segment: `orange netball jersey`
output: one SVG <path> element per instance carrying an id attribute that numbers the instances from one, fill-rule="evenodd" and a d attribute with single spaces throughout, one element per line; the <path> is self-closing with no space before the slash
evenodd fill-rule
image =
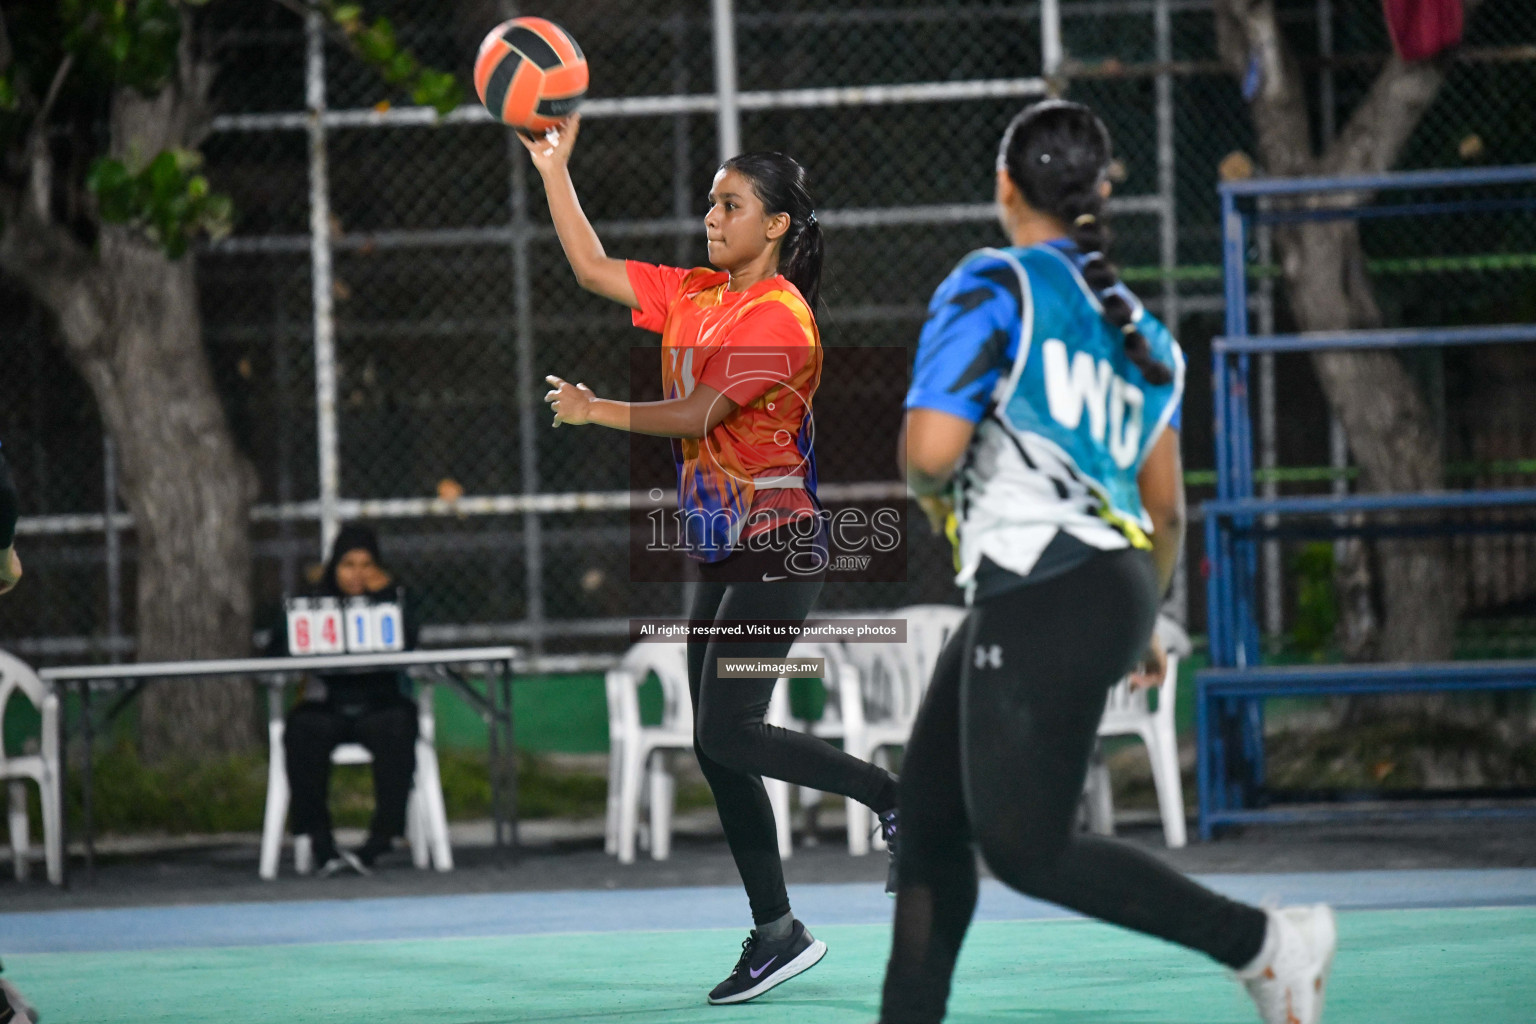
<path id="1" fill-rule="evenodd" d="M 775 276 L 741 292 L 727 291 L 728 273 L 708 268 L 685 269 L 628 261 L 627 274 L 641 307 L 633 312 L 634 325 L 662 334 L 662 371 L 666 399 L 686 397 L 701 383 L 730 398 L 739 408 L 701 439 L 672 439 L 678 474 L 678 495 L 690 554 L 706 563 L 725 559 L 741 539 L 782 524 L 797 513 L 816 512 L 811 400 L 820 379 L 822 356 L 815 319 L 799 291 L 784 276 Z"/>

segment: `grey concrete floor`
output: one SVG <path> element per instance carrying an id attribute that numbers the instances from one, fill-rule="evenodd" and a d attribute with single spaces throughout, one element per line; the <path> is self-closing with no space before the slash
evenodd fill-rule
<path id="1" fill-rule="evenodd" d="M 404 851 L 381 863 L 372 877 L 298 878 L 285 854 L 282 877 L 270 883 L 256 878 L 257 836 L 245 835 L 169 840 L 107 841 L 98 857 L 94 881 L 86 879 L 79 856 L 71 857 L 71 884 L 61 891 L 43 882 L 40 864 L 26 883 L 13 880 L 9 863 L 0 864 L 0 912 L 228 902 L 367 898 L 485 892 L 738 885 L 736 871 L 711 810 L 681 818 L 669 861 L 657 862 L 643 856 L 633 865 L 621 865 L 602 852 L 601 822 L 527 823 L 523 850 L 515 862 L 503 863 L 489 843 L 489 829 L 475 823 L 455 827 L 455 870 L 448 873 L 415 870 Z M 1536 867 L 1536 819 L 1444 820 L 1402 824 L 1360 822 L 1246 828 L 1211 843 L 1195 843 L 1177 852 L 1164 849 L 1160 828 L 1144 817 L 1120 824 L 1119 837 L 1190 873 L 1253 873 L 1400 869 Z M 798 883 L 883 882 L 886 867 L 883 853 L 850 858 L 834 817 L 819 829 L 815 846 L 799 845 L 784 867 L 791 891 Z"/>

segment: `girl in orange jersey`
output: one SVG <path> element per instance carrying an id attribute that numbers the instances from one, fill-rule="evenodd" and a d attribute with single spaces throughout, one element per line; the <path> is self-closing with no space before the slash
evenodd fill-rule
<path id="1" fill-rule="evenodd" d="M 750 153 L 725 161 L 713 179 L 705 225 L 711 267 L 684 269 L 610 258 L 581 209 L 567 166 L 581 125 L 578 114 L 543 138 L 523 138 L 546 188 L 551 216 L 580 286 L 631 308 L 634 325 L 662 334 L 664 400 L 636 404 L 599 398 L 587 387 L 550 376 L 554 426 L 594 424 L 673 439 L 684 544 L 702 576 L 688 616 L 692 622 L 804 621 L 820 589 L 827 565 L 825 527 L 817 500 L 810 408 L 821 370 L 821 349 L 814 315 L 822 261 L 822 239 L 801 165 L 781 153 Z M 750 1000 L 816 964 L 827 951 L 791 913 L 763 776 L 860 800 L 876 812 L 889 842 L 895 838 L 896 785 L 891 774 L 807 735 L 764 724 L 775 679 L 718 677 L 718 657 L 783 658 L 791 645 L 787 639 L 729 643 L 690 637 L 688 656 L 697 756 L 716 800 L 727 840 L 748 895 L 755 925 L 730 976 L 709 992 L 711 1004 Z"/>

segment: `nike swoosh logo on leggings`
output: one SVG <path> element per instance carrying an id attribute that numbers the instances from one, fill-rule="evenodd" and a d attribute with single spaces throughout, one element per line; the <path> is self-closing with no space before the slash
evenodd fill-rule
<path id="1" fill-rule="evenodd" d="M 766 971 L 770 965 L 778 959 L 776 955 L 758 969 L 754 970 L 749 968 L 749 974 L 753 980 L 758 979 L 764 971 Z"/>

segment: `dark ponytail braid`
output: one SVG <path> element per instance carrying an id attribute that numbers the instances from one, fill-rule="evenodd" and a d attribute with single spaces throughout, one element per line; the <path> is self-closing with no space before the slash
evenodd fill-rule
<path id="1" fill-rule="evenodd" d="M 1136 305 L 1107 255 L 1110 239 L 1101 184 L 1106 180 L 1112 152 L 1108 129 L 1087 106 L 1052 99 L 1032 105 L 1016 116 L 1007 128 L 1000 145 L 999 166 L 1006 170 L 1030 207 L 1064 223 L 1085 260 L 1080 267 L 1084 279 L 1098 297 L 1105 319 L 1122 332 L 1127 354 L 1150 384 L 1159 385 L 1172 381 L 1171 369 L 1154 359 L 1148 341 L 1135 326 Z"/>
<path id="2" fill-rule="evenodd" d="M 824 252 L 822 233 L 816 218 L 804 168 L 792 158 L 780 152 L 752 152 L 733 157 L 725 161 L 721 168 L 735 171 L 750 181 L 767 214 L 787 213 L 790 218 L 790 226 L 783 239 L 780 251 L 780 273 L 795 285 L 813 311 L 817 307 Z"/>

